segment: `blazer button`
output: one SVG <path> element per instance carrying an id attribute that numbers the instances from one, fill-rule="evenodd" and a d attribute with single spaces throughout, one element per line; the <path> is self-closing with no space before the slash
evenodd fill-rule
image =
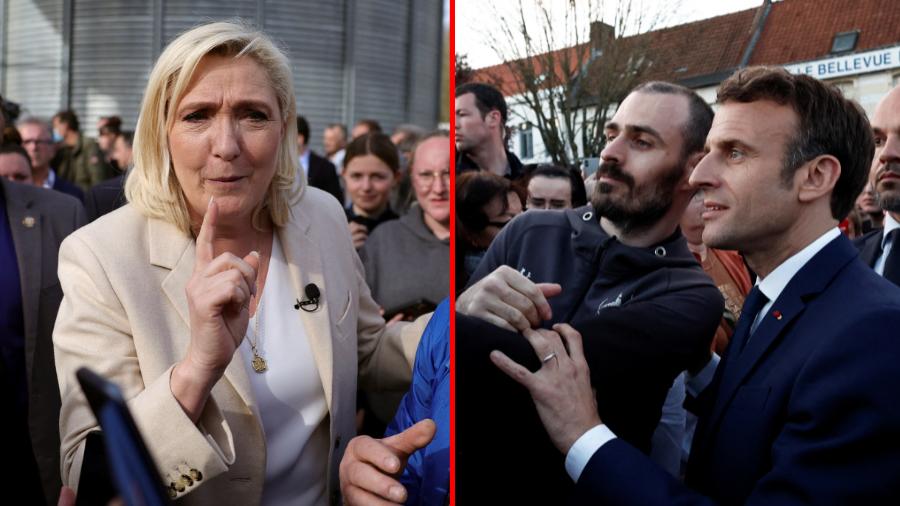
<path id="1" fill-rule="evenodd" d="M 175 489 L 174 487 L 174 483 L 171 483 L 169 487 L 167 489 L 169 497 L 173 499 L 177 497 L 178 493 Z"/>
<path id="2" fill-rule="evenodd" d="M 340 446 L 341 438 L 339 435 L 335 440 L 334 447 L 336 449 Z"/>
<path id="3" fill-rule="evenodd" d="M 190 476 L 182 474 L 180 479 L 184 484 L 185 482 L 187 486 L 191 486 L 193 485 L 193 481 Z"/>
<path id="4" fill-rule="evenodd" d="M 196 469 L 192 468 L 191 468 L 189 472 L 190 475 L 193 480 L 197 482 L 202 481 L 203 477 L 202 473 Z"/>
<path id="5" fill-rule="evenodd" d="M 179 478 L 177 482 L 173 482 L 170 486 L 174 487 L 175 490 L 180 493 L 180 492 L 184 492 L 186 488 L 183 479 Z"/>

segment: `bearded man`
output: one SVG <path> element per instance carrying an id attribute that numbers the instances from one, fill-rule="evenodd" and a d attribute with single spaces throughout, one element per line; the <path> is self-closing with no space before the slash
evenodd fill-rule
<path id="1" fill-rule="evenodd" d="M 540 423 L 528 392 L 490 364 L 489 351 L 497 349 L 533 370 L 542 364 L 519 331 L 569 322 L 584 335 L 585 354 L 599 394 L 595 399 L 604 421 L 624 439 L 648 454 L 667 391 L 680 371 L 698 369 L 708 361 L 710 343 L 722 314 L 723 298 L 691 254 L 677 225 L 694 191 L 687 182 L 693 168 L 703 156 L 704 141 L 714 113 L 702 99 L 689 89 L 668 83 L 654 82 L 639 86 L 629 94 L 605 128 L 606 144 L 591 205 L 563 211 L 530 211 L 513 220 L 494 241 L 466 290 L 457 300 L 456 350 L 457 364 L 457 500 L 462 503 L 565 504 L 574 486 L 566 474 L 563 457 L 557 452 Z M 552 354 L 542 358 L 545 363 L 558 359 Z"/>
<path id="2" fill-rule="evenodd" d="M 871 121 L 875 143 L 875 153 L 870 173 L 876 199 L 879 207 L 885 211 L 883 229 L 873 231 L 855 242 L 860 251 L 860 258 L 882 276 L 900 287 L 900 231 L 900 164 L 900 86 L 892 89 L 880 102 Z"/>

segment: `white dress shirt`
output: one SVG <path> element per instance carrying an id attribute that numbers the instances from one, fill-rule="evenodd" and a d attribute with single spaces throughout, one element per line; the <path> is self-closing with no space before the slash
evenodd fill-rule
<path id="1" fill-rule="evenodd" d="M 286 260 L 277 234 L 275 234 L 266 282 L 261 299 L 261 308 L 248 324 L 247 336 L 239 347 L 259 410 L 266 443 L 266 468 L 262 502 L 264 506 L 277 505 L 325 505 L 328 501 L 326 489 L 326 472 L 329 453 L 328 412 L 323 386 L 307 335 L 294 307 L 295 294 Z M 255 372 L 251 365 L 253 354 L 250 344 L 252 338 L 269 369 L 262 373 Z M 261 316 L 259 331 L 260 336 L 256 336 L 257 320 Z"/>
<path id="2" fill-rule="evenodd" d="M 756 280 L 760 291 L 770 300 L 757 315 L 751 328 L 751 334 L 790 281 L 802 267 L 829 243 L 840 235 L 839 229 L 835 227 L 827 231 L 814 241 L 776 267 L 766 278 Z M 601 424 L 584 433 L 573 445 L 566 457 L 565 466 L 568 474 L 576 482 L 594 453 L 605 444 L 617 436 L 603 424 Z M 713 357 L 705 367 L 695 376 L 688 375 L 687 391 L 696 396 L 710 384 L 719 361 L 719 356 L 713 352 Z M 884 225 L 887 231 L 887 220 Z"/>

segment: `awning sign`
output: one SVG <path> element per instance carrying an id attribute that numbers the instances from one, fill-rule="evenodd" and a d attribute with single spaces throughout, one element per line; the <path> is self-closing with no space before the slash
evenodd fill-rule
<path id="1" fill-rule="evenodd" d="M 788 71 L 795 74 L 804 74 L 821 79 L 829 79 L 878 71 L 900 68 L 900 46 L 890 48 L 840 56 L 820 60 L 788 65 L 784 65 Z"/>

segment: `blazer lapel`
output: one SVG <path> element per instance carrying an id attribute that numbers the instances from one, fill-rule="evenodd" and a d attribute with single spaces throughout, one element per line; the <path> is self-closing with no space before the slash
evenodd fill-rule
<path id="1" fill-rule="evenodd" d="M 185 328 L 190 329 L 190 318 L 185 288 L 193 272 L 195 255 L 195 242 L 172 225 L 160 220 L 151 219 L 149 226 L 149 243 L 151 264 L 171 270 L 162 283 L 162 288 L 173 307 L 185 323 Z M 245 369 L 240 360 L 232 360 L 226 369 L 225 376 L 242 400 L 255 412 L 259 409 L 255 404 L 251 385 Z M 186 333 L 183 338 L 179 336 L 170 336 L 175 340 L 184 340 L 175 349 L 187 349 L 190 336 Z"/>
<path id="2" fill-rule="evenodd" d="M 791 323 L 803 313 L 808 302 L 825 289 L 841 268 L 854 259 L 857 251 L 847 239 L 842 236 L 829 243 L 820 251 L 797 273 L 761 320 L 756 330 L 751 336 L 743 351 L 729 350 L 730 357 L 724 362 L 713 409 L 707 427 L 713 432 L 743 382 L 770 353 L 774 353 L 778 342 L 784 338 Z"/>
<path id="3" fill-rule="evenodd" d="M 300 309 L 296 311 L 296 317 L 306 332 L 323 387 L 329 412 L 332 408 L 333 378 L 333 355 L 331 329 L 331 321 L 329 317 L 328 297 L 329 293 L 323 270 L 322 253 L 311 236 L 309 224 L 311 219 L 304 211 L 304 206 L 293 207 L 292 219 L 281 229 L 279 235 L 288 266 L 292 283 L 298 300 L 305 300 L 305 285 L 314 284 L 319 288 L 321 295 L 318 309 L 311 312 Z"/>
<path id="4" fill-rule="evenodd" d="M 36 343 L 37 321 L 42 283 L 42 228 L 44 224 L 44 217 L 35 210 L 31 209 L 33 205 L 32 199 L 26 197 L 4 185 L 5 197 L 8 203 L 7 212 L 18 265 L 21 289 L 24 321 L 26 370 L 30 380 Z"/>
<path id="5" fill-rule="evenodd" d="M 880 246 L 884 236 L 883 228 L 879 233 L 873 234 L 860 251 L 860 257 L 869 267 L 873 267 L 881 250 Z"/>

